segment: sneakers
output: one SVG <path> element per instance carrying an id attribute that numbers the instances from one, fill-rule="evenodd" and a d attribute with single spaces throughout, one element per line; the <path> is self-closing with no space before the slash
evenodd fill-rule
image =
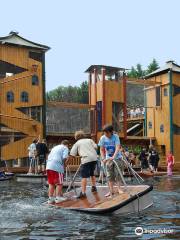
<path id="1" fill-rule="evenodd" d="M 92 186 L 91 191 L 92 192 L 97 192 L 97 190 L 96 186 Z"/>
<path id="2" fill-rule="evenodd" d="M 56 204 L 66 200 L 68 199 L 65 197 L 56 197 L 55 202 Z"/>
<path id="3" fill-rule="evenodd" d="M 48 204 L 52 204 L 56 202 L 55 201 L 54 197 L 49 197 L 48 202 Z"/>
<path id="4" fill-rule="evenodd" d="M 77 199 L 83 199 L 87 197 L 86 194 L 87 193 L 83 193 L 81 191 L 77 197 Z"/>

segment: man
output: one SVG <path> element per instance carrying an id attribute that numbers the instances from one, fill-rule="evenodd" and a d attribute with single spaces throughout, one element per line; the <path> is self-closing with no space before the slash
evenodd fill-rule
<path id="1" fill-rule="evenodd" d="M 146 150 L 146 148 L 143 148 L 141 152 L 140 153 L 139 158 L 141 165 L 141 172 L 143 172 L 143 170 L 148 168 L 148 161 L 147 160 L 148 154 Z"/>
<path id="2" fill-rule="evenodd" d="M 123 166 L 121 158 L 122 158 L 122 156 L 120 150 L 121 146 L 120 145 L 120 140 L 118 135 L 113 132 L 113 126 L 111 125 L 106 125 L 103 127 L 103 131 L 104 135 L 100 138 L 100 140 L 98 144 L 100 147 L 101 156 L 102 160 L 106 165 L 107 171 L 107 176 L 110 193 L 109 191 L 105 196 L 108 197 L 112 196 L 114 193 L 114 183 L 115 181 L 118 182 L 118 190 L 119 194 L 123 192 L 120 189 L 121 178 L 120 178 L 118 170 L 115 163 L 114 164 L 113 160 L 116 161 L 117 164 L 120 169 L 121 170 Z"/>
<path id="3" fill-rule="evenodd" d="M 78 155 L 81 157 L 81 166 L 80 171 L 82 179 L 81 182 L 81 191 L 78 197 L 76 198 L 84 199 L 82 198 L 86 198 L 86 192 L 87 178 L 90 178 L 92 187 L 91 190 L 92 192 L 96 192 L 97 191 L 96 184 L 96 179 L 94 175 L 94 171 L 96 167 L 97 159 L 97 151 L 96 153 L 97 146 L 92 139 L 90 139 L 86 138 L 84 132 L 82 131 L 78 131 L 76 132 L 75 133 L 75 140 L 77 140 L 77 141 L 73 146 L 70 152 L 70 156 L 74 157 Z"/>
<path id="4" fill-rule="evenodd" d="M 46 144 L 46 140 L 44 139 L 43 138 L 42 142 L 40 138 L 38 142 L 36 145 L 37 154 L 38 166 L 38 173 L 45 173 L 46 159 L 47 159 L 48 149 Z"/>
<path id="5" fill-rule="evenodd" d="M 63 140 L 60 145 L 53 147 L 48 157 L 46 169 L 47 171 L 47 175 L 49 187 L 48 195 L 49 195 L 48 203 L 59 203 L 62 201 L 66 200 L 67 199 L 63 197 L 62 189 L 63 185 L 64 173 L 64 165 L 67 163 L 65 163 L 68 157 L 69 149 L 68 150 L 69 142 L 68 140 Z M 54 200 L 54 196 L 56 197 Z"/>
<path id="6" fill-rule="evenodd" d="M 32 174 L 32 169 L 34 166 L 35 170 L 35 173 L 37 173 L 37 169 L 36 156 L 37 153 L 36 148 L 37 139 L 34 139 L 32 143 L 33 144 L 30 144 L 28 148 L 29 154 L 30 167 L 29 168 L 28 174 Z"/>

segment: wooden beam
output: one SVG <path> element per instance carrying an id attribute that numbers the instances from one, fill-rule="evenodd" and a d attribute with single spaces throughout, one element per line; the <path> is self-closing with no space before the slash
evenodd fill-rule
<path id="1" fill-rule="evenodd" d="M 160 82 L 152 81 L 144 79 L 133 78 L 129 78 L 128 76 L 127 81 L 127 83 L 133 84 L 144 85 L 152 86 L 156 85 L 160 85 L 162 83 Z"/>
<path id="2" fill-rule="evenodd" d="M 57 106 L 64 108 L 77 108 L 86 109 L 95 108 L 95 105 L 85 104 L 73 103 L 65 102 L 49 101 L 47 103 L 47 107 L 52 107 L 50 106 L 54 107 L 53 106 L 59 107 Z"/>

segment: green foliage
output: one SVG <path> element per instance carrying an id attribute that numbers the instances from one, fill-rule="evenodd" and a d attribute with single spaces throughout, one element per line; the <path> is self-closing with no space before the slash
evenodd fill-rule
<path id="1" fill-rule="evenodd" d="M 56 101 L 67 102 L 84 103 L 88 103 L 88 85 L 87 81 L 84 81 L 79 87 L 75 86 L 76 87 L 71 86 L 63 87 L 65 86 L 60 86 L 57 88 L 46 93 L 47 100 L 50 101 Z"/>
<path id="2" fill-rule="evenodd" d="M 146 74 L 149 74 L 154 71 L 158 69 L 159 67 L 159 65 L 157 61 L 155 60 L 157 59 L 153 59 L 152 61 L 148 66 L 146 72 Z"/>

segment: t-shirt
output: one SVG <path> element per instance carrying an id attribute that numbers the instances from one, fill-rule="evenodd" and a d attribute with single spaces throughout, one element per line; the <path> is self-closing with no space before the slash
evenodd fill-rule
<path id="1" fill-rule="evenodd" d="M 116 134 L 111 134 L 113 135 L 109 138 L 104 135 L 100 138 L 98 145 L 101 147 L 104 147 L 106 152 L 106 159 L 107 159 L 113 156 L 115 152 L 116 146 L 119 145 L 120 145 L 120 140 L 118 135 Z M 116 156 L 115 159 L 118 159 L 122 157 L 122 155 L 120 151 L 119 151 Z"/>
<path id="2" fill-rule="evenodd" d="M 54 147 L 53 147 L 48 157 L 47 163 L 46 166 L 46 170 L 52 170 L 60 173 L 64 173 L 64 158 L 65 160 L 68 156 L 68 147 L 64 146 L 66 145 L 60 144 L 62 145 L 58 145 Z"/>
<path id="3" fill-rule="evenodd" d="M 90 162 L 96 161 L 97 159 L 97 151 L 96 153 L 97 146 L 93 140 L 91 139 L 80 139 L 74 144 L 70 152 L 71 157 L 72 156 L 77 156 L 78 154 L 81 158 L 81 163 L 84 164 Z"/>
<path id="4" fill-rule="evenodd" d="M 29 157 L 35 157 L 36 149 L 36 145 L 37 144 L 33 143 L 31 144 L 30 144 L 28 148 L 29 152 Z"/>
<path id="5" fill-rule="evenodd" d="M 37 155 L 40 156 L 41 155 L 45 156 L 48 152 L 48 149 L 45 143 L 38 143 L 36 146 L 37 151 Z"/>

